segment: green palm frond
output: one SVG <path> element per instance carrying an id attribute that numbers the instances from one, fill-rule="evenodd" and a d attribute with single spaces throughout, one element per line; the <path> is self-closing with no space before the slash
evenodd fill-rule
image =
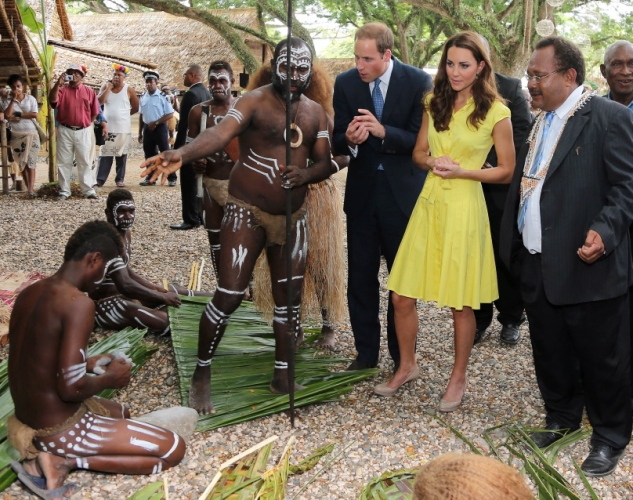
<path id="1" fill-rule="evenodd" d="M 158 481 L 147 485 L 126 499 L 129 500 L 160 500 L 164 499 L 163 489 L 164 481 Z"/>
<path id="2" fill-rule="evenodd" d="M 518 423 L 514 422 L 507 424 L 503 424 L 484 431 L 484 438 L 491 449 L 490 456 L 502 461 L 502 450 L 508 450 L 510 457 L 510 462 L 517 458 L 523 465 L 523 470 L 536 486 L 540 500 L 567 498 L 571 500 L 579 500 L 583 497 L 575 488 L 557 469 L 555 464 L 559 454 L 563 450 L 581 440 L 588 438 L 591 433 L 591 429 L 579 429 L 564 436 L 545 449 L 539 449 L 530 437 L 530 433 L 539 430 L 525 427 Z M 474 451 L 483 454 L 465 436 L 449 425 L 442 418 L 435 417 L 445 425 Z M 595 493 L 581 469 L 576 466 L 576 471 L 591 498 L 595 498 Z M 493 439 L 493 430 L 495 435 L 503 435 L 503 438 Z"/>
<path id="3" fill-rule="evenodd" d="M 275 341 L 272 329 L 251 304 L 244 302 L 231 317 L 224 336 L 215 354 L 212 366 L 212 400 L 217 413 L 200 417 L 197 427 L 199 431 L 214 429 L 289 410 L 289 399 L 287 395 L 274 395 L 269 390 L 269 384 L 273 374 Z M 295 393 L 295 407 L 336 400 L 352 390 L 352 384 L 374 375 L 378 370 L 365 370 L 350 372 L 332 372 L 333 368 L 345 364 L 346 360 L 322 352 L 316 349 L 302 346 L 295 354 L 295 375 L 297 383 L 306 387 Z M 199 321 L 208 298 L 198 297 L 184 298 L 179 308 L 169 308 L 173 346 L 179 374 L 182 404 L 187 404 L 191 378 L 197 362 L 197 348 Z"/>

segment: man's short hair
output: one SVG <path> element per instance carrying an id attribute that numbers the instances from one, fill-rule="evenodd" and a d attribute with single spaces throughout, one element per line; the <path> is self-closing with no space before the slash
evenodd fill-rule
<path id="1" fill-rule="evenodd" d="M 119 188 L 111 191 L 108 195 L 106 202 L 106 206 L 107 210 L 111 212 L 115 205 L 121 201 L 125 201 L 127 200 L 134 201 L 132 193 L 128 189 Z"/>
<path id="2" fill-rule="evenodd" d="M 633 43 L 627 40 L 619 40 L 608 46 L 605 52 L 604 57 L 604 65 L 609 67 L 614 52 L 619 48 L 623 46 L 627 46 L 633 48 Z"/>
<path id="3" fill-rule="evenodd" d="M 377 48 L 380 54 L 384 54 L 387 49 L 393 50 L 394 42 L 394 36 L 392 30 L 385 24 L 377 22 L 372 22 L 364 25 L 357 30 L 355 36 L 355 41 L 369 39 L 375 40 Z"/>
<path id="4" fill-rule="evenodd" d="M 188 72 L 195 76 L 202 78 L 204 76 L 202 67 L 198 64 L 192 64 L 190 65 L 189 65 L 186 72 Z"/>
<path id="5" fill-rule="evenodd" d="M 217 71 L 226 70 L 229 74 L 232 79 L 233 77 L 233 71 L 231 65 L 226 61 L 222 60 L 218 60 L 211 63 L 207 74 L 208 75 L 213 71 Z"/>
<path id="6" fill-rule="evenodd" d="M 552 36 L 540 40 L 536 45 L 535 50 L 542 49 L 550 46 L 553 47 L 555 60 L 559 69 L 575 69 L 577 74 L 576 78 L 576 82 L 579 86 L 582 85 L 585 79 L 585 63 L 583 55 L 576 45 L 562 37 Z"/>
<path id="7" fill-rule="evenodd" d="M 104 260 L 109 260 L 119 255 L 123 252 L 123 244 L 121 238 L 114 227 L 106 221 L 95 220 L 84 224 L 77 229 L 69 239 L 66 245 L 64 255 L 64 262 L 82 260 L 88 253 L 100 252 Z"/>

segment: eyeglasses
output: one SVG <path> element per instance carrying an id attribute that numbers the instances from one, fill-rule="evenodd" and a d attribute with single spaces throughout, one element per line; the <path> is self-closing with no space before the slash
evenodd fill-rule
<path id="1" fill-rule="evenodd" d="M 556 73 L 567 71 L 570 68 L 561 68 L 542 76 L 531 76 L 527 73 L 526 72 L 525 77 L 529 83 L 531 80 L 538 84 L 540 83 L 540 81 Z"/>

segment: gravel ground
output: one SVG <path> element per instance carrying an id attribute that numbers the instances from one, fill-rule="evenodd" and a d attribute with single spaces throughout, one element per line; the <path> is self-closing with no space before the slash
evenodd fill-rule
<path id="1" fill-rule="evenodd" d="M 450 311 L 427 304 L 419 304 L 420 330 L 417 354 L 422 378 L 390 399 L 373 396 L 371 388 L 385 380 L 392 368 L 387 352 L 385 339 L 382 347 L 381 374 L 356 386 L 342 401 L 302 408 L 297 411 L 296 428 L 291 430 L 287 415 L 276 415 L 211 432 L 195 433 L 181 465 L 163 474 L 169 481 L 171 499 L 197 499 L 212 478 L 221 463 L 272 435 L 280 436 L 272 456 L 277 457 L 292 434 L 297 438 L 292 458 L 298 460 L 326 443 L 338 441 L 337 449 L 351 445 L 325 472 L 317 477 L 298 497 L 304 499 L 353 499 L 367 482 L 386 471 L 415 467 L 447 451 L 466 451 L 466 446 L 434 417 L 435 408 L 449 377 L 452 358 L 452 332 Z M 511 421 L 537 426 L 543 424 L 544 412 L 535 379 L 526 325 L 522 327 L 523 338 L 516 348 L 506 348 L 497 343 L 500 325 L 495 322 L 490 336 L 474 350 L 471 359 L 468 391 L 462 409 L 445 417 L 446 421 L 482 447 L 486 446 L 480 435 L 488 428 Z M 29 199 L 24 195 L 0 196 L 0 214 L 2 268 L 51 273 L 58 269 L 67 237 L 83 222 L 104 216 L 105 198 L 114 181 L 112 173 L 105 189 L 99 190 L 100 200 L 71 199 L 63 202 L 43 199 Z M 180 192 L 178 188 L 160 187 L 142 188 L 137 185 L 136 161 L 129 161 L 127 181 L 134 193 L 137 205 L 132 266 L 155 282 L 163 278 L 186 284 L 191 262 L 203 256 L 208 262 L 208 243 L 204 231 L 171 231 L 167 225 L 180 221 Z M 117 399 L 128 404 L 136 415 L 178 404 L 177 374 L 170 341 L 150 339 L 160 348 Z M 74 472 L 70 478 L 80 486 L 75 499 L 124 499 L 159 476 L 132 476 Z M 633 498 L 633 452 L 627 451 L 614 475 L 590 481 L 602 499 Z M 573 470 L 571 459 L 582 462 L 588 450 L 588 444 L 583 442 L 565 451 L 559 461 L 559 470 L 582 490 Z M 350 326 L 346 323 L 337 329 L 337 348 L 340 355 L 353 360 L 355 353 Z M 293 497 L 320 468 L 320 464 L 309 473 L 289 478 L 288 496 Z M 17 481 L 0 496 L 4 499 L 29 498 Z M 211 269 L 207 265 L 203 282 L 205 289 L 216 286 Z M 46 181 L 46 165 L 38 166 L 38 180 Z M 383 299 L 383 325 L 385 321 L 386 303 Z M 6 347 L 0 357 L 6 357 Z"/>

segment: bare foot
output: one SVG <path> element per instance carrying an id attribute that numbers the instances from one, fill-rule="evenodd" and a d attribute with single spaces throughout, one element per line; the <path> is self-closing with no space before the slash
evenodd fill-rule
<path id="1" fill-rule="evenodd" d="M 295 339 L 295 348 L 299 347 L 303 342 L 304 340 L 304 331 L 302 326 L 299 326 L 298 333 Z"/>
<path id="2" fill-rule="evenodd" d="M 208 367 L 203 368 L 199 367 L 196 367 L 192 378 L 189 396 L 189 406 L 195 409 L 200 414 L 212 414 L 216 412 L 211 402 L 210 393 L 210 368 Z"/>
<path id="3" fill-rule="evenodd" d="M 30 460 L 23 460 L 22 465 L 28 474 L 35 476 L 43 477 L 44 475 L 38 463 L 37 459 Z"/>
<path id="4" fill-rule="evenodd" d="M 72 467 L 76 463 L 74 459 L 69 459 L 43 452 L 40 452 L 37 457 L 37 462 L 44 475 L 46 478 L 47 489 L 50 490 L 57 489 L 63 485 Z M 72 491 L 69 491 L 69 496 L 72 494 Z"/>
<path id="5" fill-rule="evenodd" d="M 321 338 L 317 342 L 317 346 L 326 350 L 334 350 L 335 346 L 335 342 L 334 331 L 330 326 L 323 325 L 321 332 Z"/>
<path id="6" fill-rule="evenodd" d="M 288 379 L 287 370 L 280 370 L 276 369 L 274 372 L 274 376 L 269 387 L 270 391 L 275 394 L 289 394 L 289 386 Z M 295 382 L 294 386 L 294 390 L 298 391 L 306 387 L 300 385 Z"/>

